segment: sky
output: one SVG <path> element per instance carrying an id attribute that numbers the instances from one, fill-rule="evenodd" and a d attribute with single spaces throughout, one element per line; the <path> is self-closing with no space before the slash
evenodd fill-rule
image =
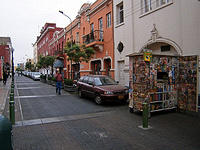
<path id="1" fill-rule="evenodd" d="M 52 23 L 56 23 L 56 27 L 66 27 L 71 21 L 57 11 L 62 10 L 66 14 L 73 20 L 77 15 L 80 8 L 83 4 L 87 2 L 92 3 L 96 0 L 2 0 L 0 7 L 0 37 L 11 37 L 12 45 L 14 49 L 14 62 L 16 66 L 18 62 L 19 63 L 25 62 L 27 58 L 33 58 L 33 49 L 32 44 L 35 43 L 37 36 L 39 36 L 41 28 L 45 25 L 46 22 Z"/>

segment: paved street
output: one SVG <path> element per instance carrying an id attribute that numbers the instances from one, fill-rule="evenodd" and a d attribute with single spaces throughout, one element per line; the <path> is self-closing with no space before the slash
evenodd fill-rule
<path id="1" fill-rule="evenodd" d="M 100 106 L 96 105 L 92 100 L 84 99 L 80 99 L 78 96 L 62 91 L 62 95 L 56 95 L 55 91 L 55 87 L 43 83 L 39 81 L 34 81 L 26 77 L 16 76 L 15 81 L 16 124 L 13 129 L 14 141 L 14 149 L 17 150 L 94 150 L 200 150 L 200 144 L 199 140 L 200 130 L 200 118 L 179 113 L 172 112 L 155 114 L 151 118 L 149 123 L 152 128 L 147 131 L 137 127 L 142 124 L 142 119 L 140 114 L 129 114 L 127 105 L 110 103 Z M 8 103 L 4 114 L 8 115 Z"/>

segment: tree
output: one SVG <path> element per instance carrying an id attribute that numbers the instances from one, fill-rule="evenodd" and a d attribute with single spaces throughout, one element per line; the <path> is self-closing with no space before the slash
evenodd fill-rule
<path id="1" fill-rule="evenodd" d="M 70 60 L 71 62 L 71 80 L 72 78 L 72 62 L 76 62 L 74 63 L 79 64 L 84 61 L 87 62 L 91 59 L 92 56 L 95 52 L 93 48 L 91 47 L 87 47 L 84 45 L 78 46 L 80 45 L 74 44 L 71 46 L 71 44 L 69 41 L 64 48 L 66 54 L 67 54 L 69 62 Z M 79 69 L 80 71 L 80 68 Z"/>
<path id="2" fill-rule="evenodd" d="M 31 63 L 29 60 L 27 63 L 26 61 L 25 67 L 26 69 L 31 70 L 31 66 L 32 68 Z"/>
<path id="3" fill-rule="evenodd" d="M 39 69 L 44 68 L 45 69 L 49 67 L 51 67 L 52 71 L 52 76 L 53 74 L 53 66 L 55 59 L 55 57 L 53 56 L 39 56 L 39 60 L 38 61 L 37 66 Z M 48 75 L 48 71 L 47 69 L 47 73 Z"/>
<path id="4" fill-rule="evenodd" d="M 45 65 L 45 57 L 40 55 L 36 66 L 40 69 L 43 68 L 47 67 Z"/>
<path id="5" fill-rule="evenodd" d="M 55 59 L 55 57 L 53 56 L 46 56 L 44 61 L 45 63 L 46 68 L 47 67 L 51 67 L 52 71 L 51 70 L 51 75 L 53 75 L 53 66 Z M 47 73 L 48 75 L 48 70 Z"/>

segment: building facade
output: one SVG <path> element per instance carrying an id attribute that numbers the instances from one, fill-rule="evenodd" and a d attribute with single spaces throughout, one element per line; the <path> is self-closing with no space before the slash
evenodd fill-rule
<path id="1" fill-rule="evenodd" d="M 11 58 L 12 46 L 10 37 L 0 37 L 0 59 L 2 59 L 4 63 L 8 65 L 10 68 L 11 64 Z"/>
<path id="2" fill-rule="evenodd" d="M 200 42 L 199 44 L 200 36 L 200 23 L 199 19 L 200 7 L 200 2 L 197 0 L 190 0 L 192 1 L 184 0 L 142 0 L 138 1 L 126 0 L 115 0 L 113 5 L 115 11 L 114 20 L 115 24 L 114 28 L 115 44 L 115 48 L 116 80 L 125 85 L 129 84 L 128 78 L 126 78 L 126 74 L 128 74 L 127 68 L 129 64 L 129 58 L 125 56 L 128 54 L 141 52 L 150 50 L 153 54 L 170 55 L 179 55 L 183 56 L 188 55 L 200 55 Z M 118 48 L 124 49 L 120 54 Z M 125 79 L 120 76 L 122 73 L 124 74 Z"/>
<path id="3" fill-rule="evenodd" d="M 35 67 L 38 61 L 38 57 L 37 52 L 38 54 L 37 49 L 37 43 L 36 41 L 33 45 L 33 60 Z"/>
<path id="4" fill-rule="evenodd" d="M 72 24 L 69 24 L 66 29 L 66 41 L 72 41 L 78 44 L 83 44 L 87 47 L 93 47 L 95 51 L 94 55 L 88 63 L 82 61 L 79 67 L 77 64 L 72 64 L 72 70 L 75 77 L 77 73 L 80 73 L 80 76 L 90 74 L 101 74 L 108 75 L 114 78 L 114 55 L 113 22 L 112 18 L 113 18 L 113 0 L 97 0 L 92 4 L 86 3 L 82 5 L 75 20 L 72 21 Z M 67 70 L 67 74 L 70 74 L 70 62 L 66 61 Z M 71 27 L 72 29 L 72 35 L 71 32 Z"/>
<path id="5" fill-rule="evenodd" d="M 42 29 L 41 30 L 40 34 L 37 38 L 36 45 L 37 43 L 36 49 L 37 47 L 37 61 L 40 55 L 41 56 L 54 56 L 56 49 L 55 49 L 51 47 L 50 48 L 50 44 L 52 40 L 54 37 L 55 33 L 56 33 L 62 30 L 62 28 L 58 28 L 55 23 L 46 23 Z M 44 74 L 45 74 L 49 73 L 47 72 L 53 70 L 50 68 L 45 68 L 47 69 L 43 69 L 39 70 Z"/>
<path id="6" fill-rule="evenodd" d="M 50 51 L 49 44 L 50 41 L 53 37 L 54 32 L 56 31 L 60 31 L 63 29 L 61 28 L 56 27 L 56 24 L 54 23 L 46 23 L 42 29 L 41 30 L 40 34 L 37 39 L 37 48 L 38 56 L 43 55 L 41 56 L 46 56 L 51 55 L 55 52 Z"/>

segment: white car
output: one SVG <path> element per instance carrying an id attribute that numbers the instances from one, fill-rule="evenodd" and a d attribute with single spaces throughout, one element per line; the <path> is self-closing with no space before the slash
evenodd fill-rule
<path id="1" fill-rule="evenodd" d="M 32 79 L 35 80 L 40 80 L 40 77 L 41 73 L 39 72 L 33 72 L 32 75 Z"/>

